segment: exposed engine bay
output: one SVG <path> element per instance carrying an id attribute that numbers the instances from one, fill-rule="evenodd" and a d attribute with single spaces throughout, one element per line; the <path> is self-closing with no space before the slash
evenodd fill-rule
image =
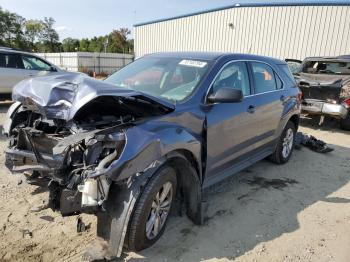
<path id="1" fill-rule="evenodd" d="M 59 210 L 64 215 L 72 215 L 82 212 L 95 212 L 97 208 L 102 207 L 107 198 L 112 180 L 102 172 L 113 162 L 118 159 L 122 152 L 126 143 L 125 130 L 133 124 L 146 118 L 166 113 L 169 109 L 129 91 L 130 95 L 124 96 L 110 95 L 104 85 L 110 90 L 111 85 L 101 84 L 100 82 L 86 83 L 86 81 L 97 81 L 84 78 L 78 83 L 64 81 L 60 82 L 55 79 L 50 87 L 47 87 L 47 80 L 44 81 L 45 94 L 38 94 L 37 99 L 33 90 L 29 97 L 28 92 L 35 83 L 37 92 L 40 83 L 25 82 L 21 85 L 17 86 L 13 96 L 18 102 L 13 105 L 14 109 L 7 128 L 10 139 L 9 146 L 6 152 L 6 166 L 13 172 L 27 172 L 33 177 L 47 180 L 50 192 L 49 205 L 53 210 Z M 76 108 L 75 98 L 86 92 L 86 86 L 90 86 L 98 84 L 100 95 L 91 96 L 89 101 Z M 60 99 L 55 99 L 58 91 Z M 64 96 L 68 100 L 61 100 Z"/>

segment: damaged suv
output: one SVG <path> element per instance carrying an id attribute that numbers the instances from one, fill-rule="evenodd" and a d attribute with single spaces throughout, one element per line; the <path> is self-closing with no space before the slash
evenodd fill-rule
<path id="1" fill-rule="evenodd" d="M 23 81 L 14 88 L 13 98 L 16 102 L 8 110 L 8 121 L 5 128 L 10 140 L 6 153 L 6 165 L 13 173 L 26 172 L 31 179 L 42 179 L 48 181 L 50 207 L 61 212 L 63 216 L 75 215 L 83 212 L 97 214 L 97 235 L 108 242 L 106 257 L 120 256 L 123 247 L 137 251 L 149 247 L 162 235 L 171 210 L 185 211 L 195 224 L 203 224 L 204 210 L 203 189 L 267 157 L 279 164 L 286 163 L 291 156 L 300 113 L 300 93 L 286 63 L 276 59 L 251 55 L 214 53 L 160 53 L 143 57 L 128 65 L 102 82 L 83 76 L 59 76 L 41 77 Z"/>
<path id="2" fill-rule="evenodd" d="M 320 124 L 322 124 L 325 115 L 334 118 L 339 119 L 342 129 L 346 130 L 350 130 L 350 58 L 349 54 L 347 56 L 329 57 L 313 57 L 307 58 L 302 62 L 298 60 L 288 59 L 286 60 L 288 63 L 303 94 L 302 97 L 302 110 L 311 115 L 321 115 Z"/>

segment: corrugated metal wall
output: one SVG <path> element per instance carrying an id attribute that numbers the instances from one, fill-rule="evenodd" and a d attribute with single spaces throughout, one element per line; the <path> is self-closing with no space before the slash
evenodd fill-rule
<path id="1" fill-rule="evenodd" d="M 110 74 L 118 70 L 127 64 L 133 61 L 134 56 L 129 54 L 107 53 L 101 53 L 79 52 L 67 52 L 65 53 L 38 53 L 38 55 L 46 59 L 52 63 L 60 67 L 69 71 L 79 71 L 87 73 L 91 72 Z"/>
<path id="2" fill-rule="evenodd" d="M 303 59 L 308 56 L 350 54 L 350 6 L 273 6 L 271 7 L 237 7 L 154 23 L 135 27 L 135 56 L 139 57 L 149 53 L 167 51 L 215 51 L 249 53 L 277 57 L 282 59 L 287 58 Z"/>

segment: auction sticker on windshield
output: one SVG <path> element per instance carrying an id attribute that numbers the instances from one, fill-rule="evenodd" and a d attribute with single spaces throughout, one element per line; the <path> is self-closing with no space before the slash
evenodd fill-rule
<path id="1" fill-rule="evenodd" d="M 197 67 L 202 68 L 206 66 L 208 64 L 205 62 L 193 60 L 182 60 L 179 64 L 181 65 L 193 67 Z"/>

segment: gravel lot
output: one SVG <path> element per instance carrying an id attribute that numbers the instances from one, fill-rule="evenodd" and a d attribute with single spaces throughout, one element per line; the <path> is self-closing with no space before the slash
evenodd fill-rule
<path id="1" fill-rule="evenodd" d="M 209 190 L 209 201 L 208 218 L 204 226 L 195 226 L 185 216 L 171 218 L 165 233 L 156 245 L 140 253 L 125 253 L 120 261 L 300 261 L 350 261 L 350 133 L 339 130 L 335 122 L 329 121 L 321 128 L 317 127 L 313 121 L 305 119 L 300 130 L 324 140 L 336 149 L 330 154 L 318 154 L 305 148 L 295 152 L 289 163 L 280 167 L 265 161 L 260 162 Z M 91 229 L 80 234 L 76 233 L 76 217 L 64 218 L 48 209 L 39 210 L 47 196 L 47 192 L 39 187 L 27 184 L 23 177 L 11 175 L 3 165 L 6 139 L 0 136 L 1 173 L 0 178 L 0 261 L 81 261 L 84 250 L 95 237 L 95 216 L 82 215 L 85 224 L 92 223 Z M 6 110 L 6 106 L 0 106 L 0 128 L 3 124 Z"/>

